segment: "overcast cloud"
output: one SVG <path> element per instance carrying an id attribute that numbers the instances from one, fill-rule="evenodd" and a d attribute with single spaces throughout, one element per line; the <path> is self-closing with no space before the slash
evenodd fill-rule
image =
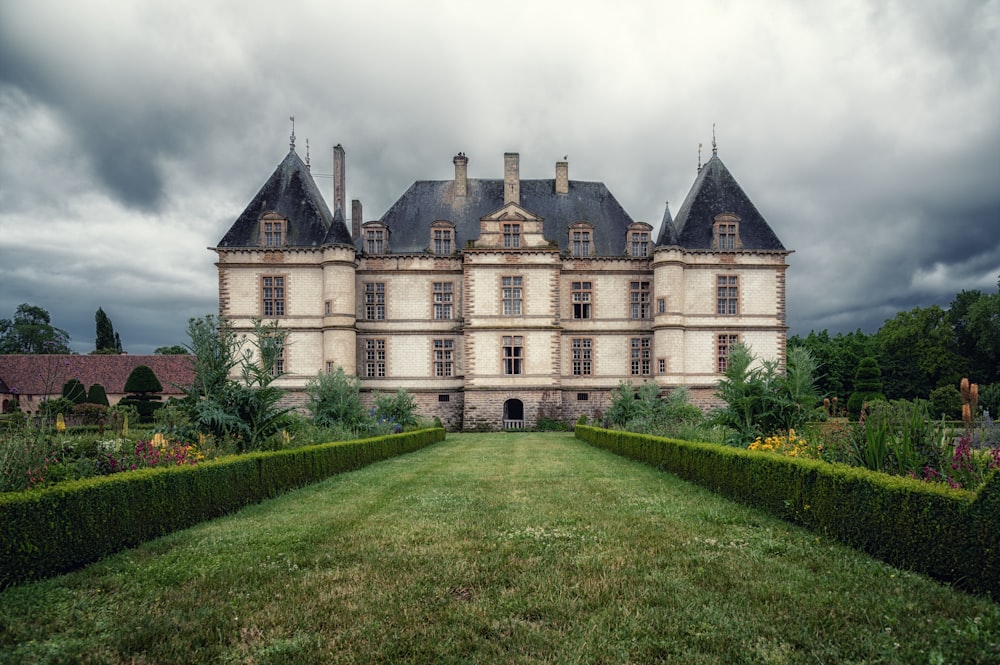
<path id="1" fill-rule="evenodd" d="M 568 154 L 572 179 L 604 181 L 633 218 L 658 226 L 667 200 L 676 212 L 694 179 L 700 142 L 707 160 L 715 122 L 720 156 L 789 250 L 788 321 L 794 335 L 816 330 L 873 332 L 898 311 L 948 302 L 963 288 L 995 292 L 1000 261 L 1000 1 L 690 2 L 565 1 L 256 2 L 0 0 L 0 318 L 10 318 L 22 301 L 46 308 L 80 353 L 94 348 L 94 311 L 103 306 L 130 353 L 149 353 L 157 346 L 186 343 L 186 319 L 217 311 L 215 245 L 285 155 L 293 114 L 299 154 L 304 157 L 308 138 L 313 174 L 331 174 L 331 147 L 340 142 L 347 151 L 347 197 L 362 199 L 366 219 L 377 219 L 414 180 L 452 178 L 455 153 L 468 154 L 470 178 L 500 178 L 504 151 L 519 151 L 523 178 L 552 178 L 556 161 Z M 330 200 L 331 180 L 316 178 Z"/>

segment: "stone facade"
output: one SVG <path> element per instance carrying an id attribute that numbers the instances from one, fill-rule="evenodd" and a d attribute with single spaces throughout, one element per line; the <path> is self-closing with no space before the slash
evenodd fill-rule
<path id="1" fill-rule="evenodd" d="M 404 389 L 413 395 L 422 415 L 439 417 L 450 430 L 531 427 L 540 419 L 601 418 L 610 403 L 611 391 L 622 382 L 655 381 L 665 390 L 684 385 L 697 405 L 710 408 L 728 348 L 738 340 L 763 359 L 784 359 L 786 251 L 716 155 L 700 171 L 675 220 L 667 209 L 655 240 L 650 225 L 632 220 L 602 184 L 570 181 L 567 162 L 558 162 L 552 180 L 520 180 L 518 154 L 504 154 L 502 179 L 469 179 L 467 156 L 456 155 L 454 181 L 418 181 L 379 219 L 348 226 L 343 217 L 344 150 L 337 146 L 336 210 L 330 212 L 303 163 L 293 149 L 216 248 L 221 312 L 238 329 L 249 330 L 254 318 L 277 319 L 289 333 L 279 385 L 300 392 L 313 375 L 339 367 L 359 377 L 366 404 L 378 394 Z"/>

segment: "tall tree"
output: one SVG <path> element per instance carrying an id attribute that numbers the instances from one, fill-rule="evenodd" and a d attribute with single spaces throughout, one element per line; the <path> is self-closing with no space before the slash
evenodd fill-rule
<path id="1" fill-rule="evenodd" d="M 25 303 L 18 306 L 13 319 L 0 319 L 0 353 L 9 354 L 68 354 L 73 352 L 68 346 L 69 336 L 67 332 L 51 325 L 50 315 L 45 309 Z"/>
<path id="2" fill-rule="evenodd" d="M 959 355 L 952 326 L 944 309 L 935 305 L 924 308 L 915 308 L 907 312 L 900 312 L 893 318 L 888 320 L 876 334 L 880 348 L 879 363 L 881 368 L 885 395 L 890 399 L 928 398 L 932 390 L 942 385 L 955 384 L 968 372 L 967 361 Z"/>
<path id="3" fill-rule="evenodd" d="M 115 331 L 112 322 L 102 308 L 99 308 L 95 314 L 96 330 L 96 334 L 95 353 L 122 353 L 122 349 L 120 337 Z"/>

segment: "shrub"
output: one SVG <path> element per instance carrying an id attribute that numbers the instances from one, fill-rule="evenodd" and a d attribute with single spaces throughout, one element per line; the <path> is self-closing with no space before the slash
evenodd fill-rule
<path id="1" fill-rule="evenodd" d="M 322 372 L 308 382 L 306 387 L 307 399 L 306 408 L 312 416 L 317 425 L 324 427 L 341 427 L 357 428 L 366 421 L 367 415 L 360 401 L 360 381 L 355 377 L 346 375 L 340 366 L 333 372 Z"/>
<path id="2" fill-rule="evenodd" d="M 399 389 L 395 394 L 386 396 L 380 395 L 376 398 L 376 409 L 375 416 L 380 420 L 399 427 L 399 431 L 416 425 L 416 405 L 412 397 L 404 389 Z"/>
<path id="3" fill-rule="evenodd" d="M 79 379 L 73 378 L 63 384 L 61 396 L 66 399 L 75 404 L 81 404 L 86 402 L 87 392 L 85 387 Z"/>
<path id="4" fill-rule="evenodd" d="M 86 403 L 93 404 L 102 405 L 106 407 L 110 406 L 104 386 L 100 383 L 96 383 L 91 385 L 87 394 Z"/>
<path id="5" fill-rule="evenodd" d="M 854 419 L 858 418 L 865 404 L 874 401 L 885 401 L 886 397 L 883 393 L 883 385 L 881 379 L 881 371 L 874 357 L 869 356 L 861 359 L 855 374 L 855 390 L 849 397 L 847 407 L 849 415 Z"/>
<path id="6" fill-rule="evenodd" d="M 124 388 L 125 393 L 157 393 L 162 392 L 163 388 L 160 382 L 151 368 L 145 365 L 138 365 L 132 370 L 127 379 Z"/>

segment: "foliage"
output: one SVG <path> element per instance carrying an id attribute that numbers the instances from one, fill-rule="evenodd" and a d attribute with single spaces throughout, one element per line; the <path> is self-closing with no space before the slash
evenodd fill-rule
<path id="1" fill-rule="evenodd" d="M 125 382 L 124 389 L 125 393 L 158 393 L 163 391 L 162 385 L 151 368 L 145 365 L 138 365 L 132 371 Z"/>
<path id="2" fill-rule="evenodd" d="M 878 400 L 885 401 L 885 396 L 882 391 L 881 370 L 875 358 L 871 356 L 862 359 L 855 374 L 855 391 L 851 394 L 847 405 L 848 413 L 855 418 L 859 416 L 863 407 L 866 403 Z"/>
<path id="3" fill-rule="evenodd" d="M 394 430 L 401 431 L 413 427 L 416 423 L 416 404 L 412 396 L 402 389 L 398 389 L 393 395 L 379 395 L 375 401 L 375 418 L 384 422 L 391 423 Z"/>
<path id="4" fill-rule="evenodd" d="M 355 377 L 346 375 L 340 366 L 333 372 L 322 372 L 308 382 L 306 388 L 307 400 L 306 407 L 316 424 L 322 427 L 344 427 L 354 430 L 365 422 L 367 415 L 360 401 L 360 381 Z"/>
<path id="5" fill-rule="evenodd" d="M 106 394 L 106 391 L 103 385 L 99 383 L 95 383 L 90 386 L 87 395 L 87 403 L 93 404 L 97 404 L 105 406 L 109 406 L 109 401 Z"/>
<path id="6" fill-rule="evenodd" d="M 90 425 L 98 424 L 105 419 L 109 407 L 106 405 L 96 404 L 88 402 L 74 405 L 71 412 L 78 422 L 83 424 Z"/>
<path id="7" fill-rule="evenodd" d="M 114 327 L 110 319 L 101 307 L 95 314 L 96 331 L 95 350 L 96 353 L 114 353 L 121 354 L 123 351 L 119 335 L 115 332 Z"/>
<path id="8" fill-rule="evenodd" d="M 63 330 L 52 326 L 50 315 L 45 309 L 25 303 L 18 306 L 12 319 L 0 319 L 0 354 L 68 354 L 72 352 L 68 345 L 69 335 Z"/>
<path id="9" fill-rule="evenodd" d="M 953 421 L 961 418 L 962 406 L 962 397 L 957 387 L 953 385 L 947 385 L 934 389 L 930 394 L 930 402 L 932 414 L 938 417 L 943 417 Z"/>
<path id="10" fill-rule="evenodd" d="M 913 309 L 908 312 L 901 312 L 886 322 L 875 335 L 880 348 L 879 361 L 883 376 L 884 391 L 896 398 L 911 399 L 917 397 L 926 398 L 935 387 L 950 384 L 957 384 L 960 378 L 968 373 L 965 360 L 959 356 L 953 329 L 948 320 L 947 312 L 935 305 L 930 307 Z"/>
<path id="11" fill-rule="evenodd" d="M 157 347 L 153 352 L 154 355 L 185 355 L 190 353 L 189 348 L 182 345 L 173 345 L 171 346 L 165 346 Z"/>
<path id="12" fill-rule="evenodd" d="M 745 447 L 758 438 L 772 435 L 780 431 L 792 430 L 817 417 L 818 394 L 815 385 L 816 362 L 809 350 L 803 347 L 789 349 L 785 371 L 781 372 L 777 362 L 768 360 L 758 361 L 744 344 L 737 344 L 730 352 L 727 369 L 718 387 L 717 395 L 726 405 L 713 413 L 713 421 L 732 430 L 728 443 Z"/>
<path id="13" fill-rule="evenodd" d="M 838 397 L 844 401 L 854 390 L 854 378 L 856 370 L 862 358 L 876 355 L 877 349 L 874 336 L 866 335 L 860 329 L 850 333 L 839 333 L 832 338 L 825 329 L 819 333 L 812 331 L 804 338 L 794 336 L 788 339 L 789 352 L 798 347 L 803 347 L 809 350 L 822 372 L 816 378 L 816 387 L 819 394 L 825 397 Z"/>
<path id="14" fill-rule="evenodd" d="M 772 452 L 792 457 L 817 459 L 821 457 L 822 445 L 811 444 L 804 438 L 796 434 L 794 429 L 785 434 L 777 434 L 763 439 L 759 437 L 747 447 L 750 451 Z"/>
<path id="15" fill-rule="evenodd" d="M 67 414 L 71 412 L 74 405 L 74 402 L 62 397 L 51 399 L 41 402 L 39 406 L 39 412 L 41 416 L 51 422 L 57 414 Z"/>
<path id="16" fill-rule="evenodd" d="M 81 404 L 86 402 L 87 394 L 87 389 L 78 378 L 71 378 L 62 386 L 61 396 L 66 399 L 75 404 Z"/>
<path id="17" fill-rule="evenodd" d="M 239 451 L 260 449 L 272 437 L 284 428 L 291 408 L 279 406 L 285 391 L 274 385 L 276 360 L 287 339 L 287 333 L 280 328 L 277 321 L 266 324 L 254 319 L 252 335 L 237 336 L 228 320 L 207 315 L 201 319 L 190 319 L 188 329 L 195 373 L 192 386 L 182 387 L 185 395 L 181 402 L 192 427 L 221 439 L 233 438 Z M 239 367 L 240 381 L 231 380 L 229 373 Z"/>

